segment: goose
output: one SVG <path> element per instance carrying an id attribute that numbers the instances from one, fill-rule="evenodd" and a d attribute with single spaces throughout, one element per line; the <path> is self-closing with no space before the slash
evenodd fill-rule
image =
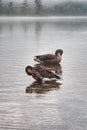
<path id="1" fill-rule="evenodd" d="M 47 54 L 35 56 L 34 60 L 42 64 L 59 64 L 61 62 L 62 58 L 63 50 L 62 49 L 58 49 L 55 51 L 55 55 L 53 54 Z"/>
<path id="2" fill-rule="evenodd" d="M 28 66 L 25 68 L 25 72 L 29 75 L 33 77 L 36 81 L 41 82 L 42 82 L 43 78 L 47 78 L 52 79 L 50 78 L 60 79 L 60 77 L 49 70 L 45 67 L 41 65 L 38 65 L 34 67 L 30 66 Z"/>

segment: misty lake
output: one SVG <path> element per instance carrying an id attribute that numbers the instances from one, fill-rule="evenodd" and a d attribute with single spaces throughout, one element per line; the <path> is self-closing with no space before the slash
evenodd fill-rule
<path id="1" fill-rule="evenodd" d="M 24 17 L 13 18 L 9 17 L 9 18 L 4 17 L 0 19 L 0 77 L 0 130 L 4 130 L 8 129 L 9 130 L 87 130 L 87 18 L 83 17 L 84 18 L 78 17 L 79 18 L 73 17 L 57 17 L 51 18 L 53 17 L 35 18 L 27 18 L 29 17 L 23 18 Z M 61 83 L 58 88 L 54 88 L 48 91 L 40 92 L 26 93 L 26 88 L 35 81 L 33 78 L 28 76 L 25 72 L 25 67 L 28 65 L 33 65 L 37 63 L 32 59 L 36 55 L 50 53 L 54 53 L 57 48 L 62 48 L 64 52 L 61 64 L 62 73 L 61 74 L 62 79 L 57 81 Z"/>

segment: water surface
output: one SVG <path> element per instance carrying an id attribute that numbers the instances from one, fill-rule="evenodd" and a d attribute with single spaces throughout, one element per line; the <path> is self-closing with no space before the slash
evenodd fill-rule
<path id="1" fill-rule="evenodd" d="M 0 129 L 3 130 L 9 129 L 10 130 L 87 130 L 87 18 L 71 18 L 62 17 L 58 18 L 12 18 L 0 18 Z M 36 61 L 33 61 L 33 56 L 41 54 L 50 53 L 54 53 L 57 48 L 63 48 L 64 52 L 63 58 L 61 63 L 62 71 L 61 77 L 62 77 L 60 88 L 55 88 L 49 91 L 42 93 L 26 93 L 25 91 L 27 87 L 34 82 L 33 78 L 26 75 L 25 70 L 26 65 L 34 65 Z"/>

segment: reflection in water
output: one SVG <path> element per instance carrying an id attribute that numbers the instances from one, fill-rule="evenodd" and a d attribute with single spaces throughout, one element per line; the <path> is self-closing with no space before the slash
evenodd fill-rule
<path id="1" fill-rule="evenodd" d="M 10 32 L 12 33 L 13 31 L 14 26 L 13 23 L 8 23 Z"/>
<path id="2" fill-rule="evenodd" d="M 28 21 L 24 20 L 26 21 L 20 21 L 20 23 L 19 25 L 19 21 L 12 21 L 8 22 L 10 21 L 4 22 L 6 21 L 2 22 L 4 21 L 0 21 L 0 31 L 1 33 L 4 29 L 7 33 L 9 29 L 10 34 L 11 33 L 15 32 L 15 28 L 17 31 L 17 27 L 21 27 L 20 28 L 19 32 L 21 29 L 21 33 L 24 33 L 25 36 L 25 38 L 27 33 L 33 33 L 28 31 L 33 31 L 33 29 L 34 29 L 36 41 L 38 42 L 39 40 L 41 30 L 43 23 L 44 22 L 36 21 Z M 3 25 L 3 29 L 2 27 Z"/>
<path id="3" fill-rule="evenodd" d="M 29 23 L 24 21 L 25 22 L 21 22 L 21 26 L 23 29 L 25 36 L 28 31 L 29 31 L 30 25 Z"/>
<path id="4" fill-rule="evenodd" d="M 2 25 L 0 23 L 0 34 L 1 36 L 2 29 Z"/>
<path id="5" fill-rule="evenodd" d="M 61 84 L 57 82 L 55 81 L 57 80 L 53 80 L 49 81 L 45 81 L 45 82 L 40 84 L 36 81 L 31 84 L 30 86 L 26 87 L 26 91 L 25 89 L 26 93 L 38 93 L 42 94 L 52 90 L 56 88 L 60 88 L 60 86 Z"/>
<path id="6" fill-rule="evenodd" d="M 41 22 L 36 22 L 35 25 L 35 31 L 36 37 L 36 41 L 39 42 L 40 32 L 41 32 L 42 24 Z"/>

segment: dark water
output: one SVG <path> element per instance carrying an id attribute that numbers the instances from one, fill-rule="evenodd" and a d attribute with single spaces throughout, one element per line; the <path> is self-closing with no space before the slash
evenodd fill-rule
<path id="1" fill-rule="evenodd" d="M 7 130 L 5 129 L 12 130 L 87 130 L 87 18 L 12 18 L 14 19 L 8 18 L 0 18 L 0 130 Z M 54 88 L 50 90 L 43 93 L 36 93 L 38 92 L 30 93 L 26 93 L 25 91 L 27 87 L 35 81 L 31 77 L 27 76 L 24 70 L 27 65 L 34 65 L 35 61 L 32 60 L 34 55 L 49 53 L 54 53 L 57 48 L 63 48 L 64 52 L 63 58 L 61 63 L 62 71 L 62 75 L 61 73 L 62 78 L 60 88 Z"/>

